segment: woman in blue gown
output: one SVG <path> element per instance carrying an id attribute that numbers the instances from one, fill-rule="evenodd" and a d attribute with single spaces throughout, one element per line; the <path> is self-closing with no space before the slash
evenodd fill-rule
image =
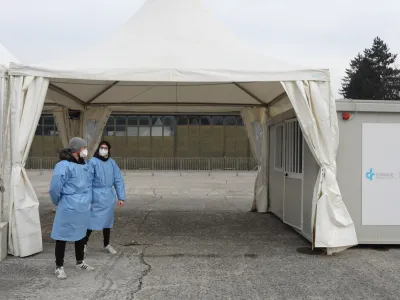
<path id="1" fill-rule="evenodd" d="M 92 208 L 90 212 L 90 221 L 86 236 L 86 242 L 85 249 L 92 231 L 95 230 L 99 230 L 103 231 L 104 251 L 111 254 L 117 254 L 116 250 L 110 245 L 110 232 L 114 222 L 114 212 L 117 200 L 119 207 L 123 207 L 125 199 L 125 188 L 124 179 L 120 170 L 117 164 L 111 157 L 111 146 L 108 142 L 104 141 L 100 143 L 93 157 L 89 162 L 89 183 L 92 189 Z"/>
<path id="2" fill-rule="evenodd" d="M 84 262 L 84 255 L 85 237 L 89 222 L 91 194 L 88 178 L 88 166 L 84 159 L 87 155 L 86 141 L 80 138 L 76 137 L 71 140 L 67 149 L 63 149 L 59 153 L 60 162 L 56 164 L 51 181 L 49 193 L 52 201 L 56 207 L 56 212 L 51 235 L 52 239 L 56 240 L 55 250 L 56 262 L 56 267 L 55 274 L 58 279 L 64 279 L 67 277 L 63 268 L 66 242 L 75 242 L 76 268 L 91 271 L 95 269 Z"/>

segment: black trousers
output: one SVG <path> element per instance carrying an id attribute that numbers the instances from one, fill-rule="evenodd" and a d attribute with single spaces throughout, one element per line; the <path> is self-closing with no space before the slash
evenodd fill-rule
<path id="1" fill-rule="evenodd" d="M 109 228 L 104 228 L 103 231 L 103 235 L 104 247 L 107 247 L 109 245 L 110 239 L 110 235 L 111 229 Z M 89 229 L 88 228 L 87 233 L 85 240 L 85 244 L 87 244 L 89 240 L 90 236 L 92 232 L 93 231 Z"/>
<path id="2" fill-rule="evenodd" d="M 65 250 L 66 246 L 66 241 L 62 241 L 58 240 L 56 242 L 55 248 L 56 266 L 58 267 L 62 267 L 64 263 Z M 75 253 L 77 264 L 81 264 L 84 259 L 84 252 L 85 238 L 81 239 L 83 240 L 77 241 L 75 243 Z"/>

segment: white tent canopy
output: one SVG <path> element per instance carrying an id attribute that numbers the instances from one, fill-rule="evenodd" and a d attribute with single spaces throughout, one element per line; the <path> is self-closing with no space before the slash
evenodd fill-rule
<path id="1" fill-rule="evenodd" d="M 268 118 L 292 107 L 295 109 L 307 141 L 321 167 L 321 172 L 315 187 L 313 230 L 315 247 L 327 247 L 333 250 L 358 244 L 353 223 L 341 198 L 336 179 L 337 125 L 335 105 L 330 92 L 329 71 L 300 68 L 268 57 L 244 44 L 217 22 L 209 11 L 203 7 L 200 0 L 148 0 L 143 6 L 120 30 L 88 49 L 83 49 L 67 58 L 34 66 L 11 64 L 10 72 L 14 122 L 13 134 L 24 134 L 23 141 L 14 139 L 12 147 L 16 154 L 13 159 L 13 174 L 14 202 L 19 209 L 14 212 L 19 220 L 13 226 L 15 233 L 10 240 L 12 254 L 23 256 L 29 252 L 40 251 L 39 247 L 28 249 L 39 236 L 24 227 L 24 220 L 29 216 L 33 227 L 37 227 L 34 207 L 37 202 L 23 168 L 33 137 L 35 125 L 44 106 L 54 111 L 64 145 L 72 135 L 79 133 L 88 140 L 89 151 L 93 152 L 100 139 L 103 128 L 111 111 L 156 112 L 242 112 L 253 153 L 259 162 L 259 171 L 255 187 L 255 199 L 252 209 L 264 212 L 268 209 L 267 190 L 267 150 L 268 132 L 266 124 Z M 83 115 L 77 126 L 67 118 L 67 108 L 82 110 Z"/>
<path id="2" fill-rule="evenodd" d="M 11 62 L 19 62 L 16 58 L 5 46 L 0 43 L 0 66 L 2 66 L 4 68 L 8 68 Z"/>
<path id="3" fill-rule="evenodd" d="M 178 0 L 164 1 L 150 0 L 115 34 L 104 39 L 88 49 L 80 49 L 77 54 L 60 61 L 54 61 L 36 66 L 13 65 L 12 70 L 13 75 L 31 75 L 52 78 L 50 89 L 46 102 L 62 102 L 74 100 L 69 106 L 82 110 L 84 105 L 113 105 L 115 109 L 124 109 L 129 104 L 136 104 L 135 107 L 149 109 L 162 105 L 182 105 L 190 107 L 191 111 L 201 110 L 205 103 L 231 110 L 235 110 L 244 105 L 264 105 L 281 96 L 284 91 L 280 81 L 299 80 L 312 80 L 329 81 L 329 74 L 328 70 L 308 70 L 268 57 L 244 44 L 225 28 L 196 0 L 186 1 Z"/>

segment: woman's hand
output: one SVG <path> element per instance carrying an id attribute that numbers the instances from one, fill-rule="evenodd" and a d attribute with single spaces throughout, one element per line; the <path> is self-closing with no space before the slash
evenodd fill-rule
<path id="1" fill-rule="evenodd" d="M 118 206 L 121 207 L 125 206 L 124 205 L 124 201 L 120 200 L 118 202 Z"/>

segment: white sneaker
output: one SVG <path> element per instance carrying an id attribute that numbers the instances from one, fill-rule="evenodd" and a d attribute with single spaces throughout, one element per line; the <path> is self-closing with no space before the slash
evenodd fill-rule
<path id="1" fill-rule="evenodd" d="M 93 267 L 89 265 L 83 261 L 81 264 L 77 264 L 76 267 L 78 269 L 89 271 L 94 271 L 94 267 Z"/>
<path id="2" fill-rule="evenodd" d="M 113 255 L 117 254 L 117 251 L 110 245 L 109 245 L 105 247 L 104 250 L 105 252 Z"/>
<path id="3" fill-rule="evenodd" d="M 59 267 L 61 268 L 56 268 L 55 273 L 56 278 L 62 280 L 67 278 L 67 276 L 65 272 L 63 267 Z"/>

